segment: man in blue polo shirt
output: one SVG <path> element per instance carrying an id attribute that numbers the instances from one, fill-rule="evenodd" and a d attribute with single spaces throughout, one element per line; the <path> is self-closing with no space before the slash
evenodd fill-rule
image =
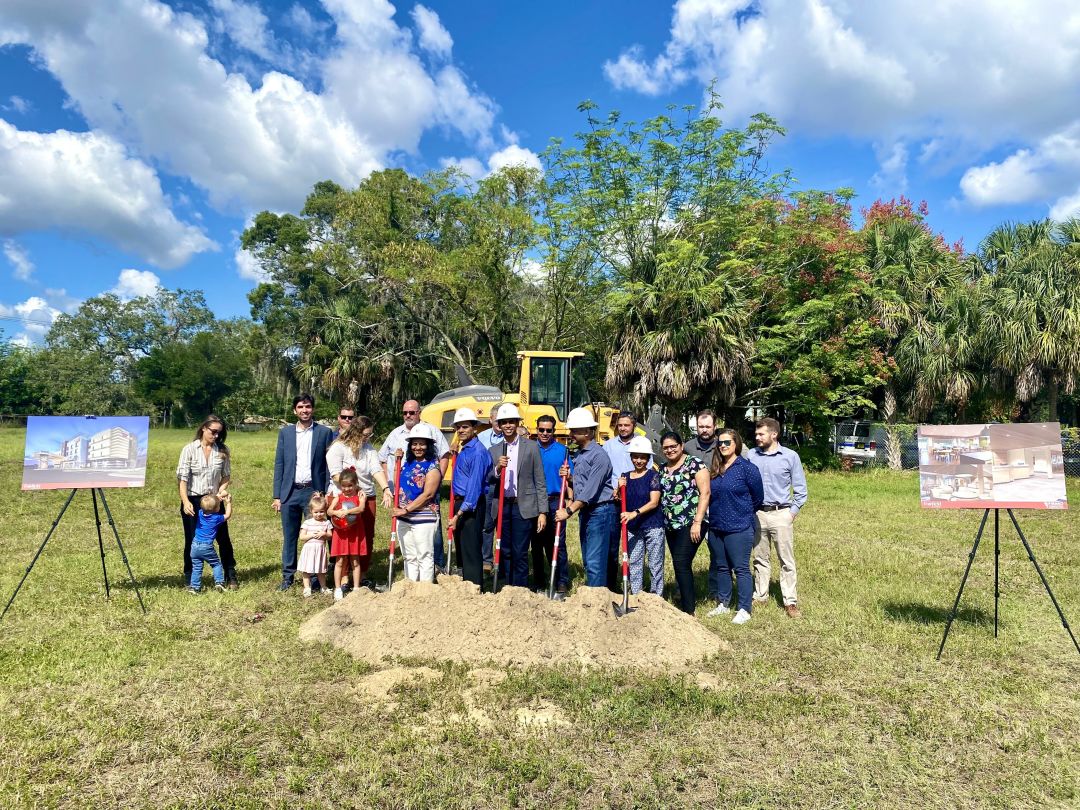
<path id="1" fill-rule="evenodd" d="M 807 499 L 808 494 L 805 476 L 798 453 L 780 445 L 778 441 L 780 426 L 776 419 L 764 418 L 756 422 L 755 439 L 757 446 L 747 457 L 760 471 L 764 489 L 764 501 L 757 513 L 757 535 L 753 555 L 753 564 L 755 584 L 753 599 L 755 603 L 765 603 L 769 600 L 770 570 L 770 545 L 775 547 L 781 568 L 780 583 L 785 611 L 790 618 L 801 618 L 796 589 L 797 578 L 793 544 L 793 523 Z"/>
<path id="2" fill-rule="evenodd" d="M 482 548 L 482 531 L 484 519 L 487 512 L 485 491 L 488 477 L 492 467 L 491 454 L 476 440 L 477 417 L 471 409 L 461 408 L 454 413 L 454 425 L 460 448 L 456 457 L 452 486 L 455 496 L 460 499 L 460 505 L 448 523 L 448 529 L 454 531 L 461 560 L 463 580 L 472 582 L 482 589 L 483 575 Z"/>
<path id="3" fill-rule="evenodd" d="M 590 408 L 574 408 L 568 415 L 566 424 L 572 438 L 580 449 L 575 461 L 573 476 L 574 500 L 556 512 L 556 519 L 562 521 L 580 512 L 579 532 L 587 585 L 595 587 L 607 586 L 607 566 L 610 549 L 610 540 L 617 517 L 617 512 L 613 497 L 611 460 L 595 440 L 597 423 Z M 570 476 L 569 465 L 564 465 L 560 472 Z"/>
<path id="4" fill-rule="evenodd" d="M 555 417 L 544 414 L 537 419 L 537 443 L 542 460 L 547 487 L 548 509 L 548 519 L 545 528 L 534 536 L 532 547 L 533 581 L 534 590 L 543 591 L 550 585 L 546 573 L 552 563 L 556 525 L 556 516 L 563 479 L 560 472 L 564 464 L 568 464 L 571 476 L 574 468 L 566 447 L 555 440 Z M 565 525 L 560 534 L 560 542 L 556 563 L 556 589 L 554 597 L 558 602 L 565 599 L 569 584 L 569 577 Z M 564 505 L 573 501 L 573 491 L 568 482 Z"/>

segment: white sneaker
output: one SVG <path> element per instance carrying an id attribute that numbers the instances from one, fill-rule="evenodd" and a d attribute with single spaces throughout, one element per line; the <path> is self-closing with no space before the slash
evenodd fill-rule
<path id="1" fill-rule="evenodd" d="M 312 589 L 309 587 L 305 587 L 303 591 L 303 597 L 306 598 L 310 598 L 312 595 Z"/>
<path id="2" fill-rule="evenodd" d="M 334 602 L 343 600 L 344 596 L 343 592 L 341 588 L 336 588 L 334 591 Z"/>
<path id="3" fill-rule="evenodd" d="M 732 623 L 738 625 L 744 624 L 750 621 L 752 615 L 747 611 L 741 608 L 732 620 Z"/>
<path id="4" fill-rule="evenodd" d="M 706 613 L 706 617 L 714 618 L 725 614 L 730 613 L 730 608 L 722 602 L 710 611 Z"/>

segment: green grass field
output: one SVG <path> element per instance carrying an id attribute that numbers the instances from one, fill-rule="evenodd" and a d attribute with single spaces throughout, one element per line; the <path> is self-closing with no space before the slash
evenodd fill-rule
<path id="1" fill-rule="evenodd" d="M 357 686 L 373 669 L 334 649 L 300 645 L 297 626 L 330 602 L 277 593 L 281 528 L 270 506 L 274 435 L 233 435 L 235 510 L 232 527 L 242 581 L 239 592 L 192 597 L 180 588 L 182 538 L 174 474 L 177 455 L 189 432 L 153 431 L 147 488 L 107 495 L 149 611 L 141 614 L 110 534 L 105 539 L 113 599 L 106 603 L 89 495 L 80 492 L 0 627 L 0 807 L 507 807 L 910 807 L 1080 807 L 1080 661 L 1016 536 L 1003 526 L 1001 637 L 993 638 L 992 542 L 982 546 L 942 662 L 933 660 L 978 522 L 975 512 L 922 513 L 913 473 L 822 474 L 810 477 L 810 503 L 795 526 L 803 621 L 788 620 L 777 603 L 758 609 L 746 627 L 701 618 L 734 652 L 699 667 L 715 688 L 699 688 L 696 674 L 661 677 L 542 668 L 516 672 L 473 697 L 494 721 L 490 727 L 459 720 L 469 679 L 464 668 L 426 660 L 441 675 L 396 686 L 389 707 Z M 0 595 L 5 605 L 67 494 L 19 492 L 22 430 L 0 430 Z M 1021 512 L 1022 524 L 1067 616 L 1080 625 L 1080 554 L 1074 513 Z M 514 710 L 542 701 L 555 705 L 570 724 L 540 731 L 519 725 Z M 697 559 L 703 584 L 707 553 Z M 374 571 L 385 573 L 385 548 Z"/>

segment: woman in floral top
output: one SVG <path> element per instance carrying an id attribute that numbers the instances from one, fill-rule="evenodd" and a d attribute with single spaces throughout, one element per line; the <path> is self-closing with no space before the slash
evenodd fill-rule
<path id="1" fill-rule="evenodd" d="M 698 459 L 685 453 L 681 437 L 673 431 L 666 431 L 661 438 L 661 448 L 666 462 L 660 472 L 661 506 L 665 519 L 665 529 L 680 597 L 680 608 L 691 615 L 695 612 L 696 602 L 692 564 L 703 537 L 702 525 L 708 508 L 710 493 L 710 477 L 708 468 Z"/>

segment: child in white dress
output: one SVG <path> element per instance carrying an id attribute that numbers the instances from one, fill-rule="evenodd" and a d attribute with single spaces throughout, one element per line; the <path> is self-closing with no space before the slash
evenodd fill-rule
<path id="1" fill-rule="evenodd" d="M 297 567 L 303 578 L 303 595 L 306 599 L 312 595 L 311 584 L 311 575 L 318 575 L 324 583 L 327 570 L 327 545 L 332 535 L 332 525 L 327 516 L 327 501 L 322 495 L 314 495 L 309 502 L 310 517 L 301 524 L 299 539 L 304 542 Z M 328 587 L 325 592 L 330 592 Z"/>

